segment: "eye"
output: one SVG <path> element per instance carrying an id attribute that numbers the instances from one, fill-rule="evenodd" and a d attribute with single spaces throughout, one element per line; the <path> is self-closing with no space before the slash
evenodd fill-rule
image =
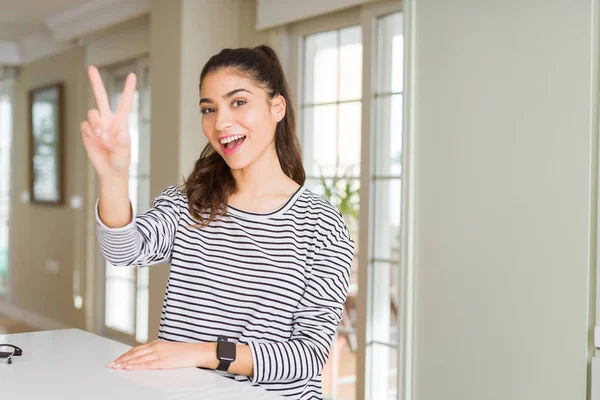
<path id="1" fill-rule="evenodd" d="M 239 107 L 247 103 L 245 100 L 234 100 L 232 104 L 235 107 Z"/>
<path id="2" fill-rule="evenodd" d="M 209 107 L 207 107 L 202 109 L 201 110 L 201 114 L 203 114 L 204 115 L 209 114 L 214 112 L 214 109 Z"/>

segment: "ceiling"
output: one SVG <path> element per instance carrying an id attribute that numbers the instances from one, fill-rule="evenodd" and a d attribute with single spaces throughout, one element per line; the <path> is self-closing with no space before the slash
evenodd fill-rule
<path id="1" fill-rule="evenodd" d="M 45 25 L 44 20 L 47 17 L 58 14 L 74 7 L 79 6 L 87 2 L 87 0 L 0 0 L 0 32 L 0 40 L 13 41 L 19 41 L 24 39 L 28 36 L 41 30 L 48 29 Z"/>
<path id="2" fill-rule="evenodd" d="M 62 51 L 72 45 L 79 38 L 88 34 L 144 14 L 149 11 L 149 0 L 0 0 L 0 65 L 21 65 L 50 54 Z"/>

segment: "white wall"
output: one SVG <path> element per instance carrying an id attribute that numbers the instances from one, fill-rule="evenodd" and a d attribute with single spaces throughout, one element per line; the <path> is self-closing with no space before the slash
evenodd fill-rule
<path id="1" fill-rule="evenodd" d="M 416 2 L 416 247 L 414 398 L 418 400 L 512 399 L 576 400 L 586 398 L 586 370 L 589 291 L 590 242 L 591 202 L 595 202 L 595 132 L 591 93 L 597 90 L 592 77 L 592 11 L 597 12 L 597 1 L 565 1 L 527 0 L 487 1 L 458 0 L 450 2 L 420 0 Z"/>
<path id="2" fill-rule="evenodd" d="M 312 17 L 314 17 L 336 11 L 377 0 L 306 0 L 302 1 L 284 0 L 257 0 L 256 29 L 261 29 L 270 28 Z"/>
<path id="3" fill-rule="evenodd" d="M 199 92 L 198 88 L 201 69 L 211 56 L 218 53 L 224 48 L 234 48 L 238 46 L 239 38 L 239 8 L 238 0 L 182 0 L 181 28 L 181 96 L 180 100 L 181 112 L 181 131 L 179 152 L 180 156 L 180 176 L 187 176 L 192 170 L 195 162 L 198 158 L 207 141 L 202 132 L 202 121 L 199 109 Z"/>
<path id="4" fill-rule="evenodd" d="M 150 51 L 150 44 L 149 39 L 150 33 L 149 18 L 144 16 L 120 25 L 119 29 L 113 28 L 113 32 L 106 34 L 97 33 L 96 35 L 101 37 L 86 41 L 85 51 L 87 65 L 104 66 L 131 60 L 139 56 L 147 55 Z"/>
<path id="5" fill-rule="evenodd" d="M 168 2 L 160 0 L 152 0 L 150 19 L 150 50 L 151 120 L 151 196 L 157 196 L 169 185 L 179 185 L 181 178 L 179 171 L 181 126 L 181 81 L 183 40 L 181 29 L 172 29 L 180 26 L 183 5 L 181 0 L 172 0 Z M 149 338 L 153 340 L 157 337 L 169 268 L 167 264 L 150 267 L 149 292 Z"/>

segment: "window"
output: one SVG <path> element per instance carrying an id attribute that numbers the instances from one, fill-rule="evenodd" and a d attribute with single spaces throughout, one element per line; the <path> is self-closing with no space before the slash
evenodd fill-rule
<path id="1" fill-rule="evenodd" d="M 308 35 L 303 40 L 304 66 L 303 93 L 301 107 L 301 140 L 307 177 L 306 186 L 327 199 L 341 211 L 349 227 L 352 238 L 357 241 L 358 229 L 361 127 L 362 87 L 362 33 L 360 25 Z M 356 374 L 356 321 L 355 314 L 356 290 L 358 283 L 358 263 L 355 262 L 351 279 L 351 286 L 342 321 L 333 343 L 329 359 L 323 370 L 323 387 L 325 398 L 354 398 Z"/>
<path id="2" fill-rule="evenodd" d="M 371 226 L 369 261 L 369 268 L 372 277 L 369 304 L 370 327 L 367 337 L 367 346 L 371 364 L 369 380 L 371 387 L 370 394 L 372 399 L 392 399 L 397 397 L 398 365 L 398 335 L 400 302 L 398 287 L 400 283 L 400 238 L 401 182 L 402 113 L 403 46 L 402 25 L 402 15 L 398 12 L 378 18 L 376 24 L 376 46 L 375 85 L 372 98 L 373 116 L 374 120 L 372 140 L 371 173 L 371 208 L 369 218 Z"/>
<path id="3" fill-rule="evenodd" d="M 5 87 L 0 86 L 0 294 L 6 293 L 7 287 L 9 271 L 9 227 L 10 187 L 11 161 L 12 117 L 12 98 L 10 86 L 4 84 Z"/>
<path id="4" fill-rule="evenodd" d="M 129 65 L 104 71 L 111 104 L 114 110 L 118 107 L 127 74 L 134 71 L 138 77 L 138 82 L 129 119 L 129 128 L 131 140 L 131 157 L 129 189 L 129 195 L 134 215 L 147 210 L 150 206 L 150 102 L 149 69 L 145 59 Z M 136 342 L 143 343 L 148 340 L 148 296 L 149 272 L 147 268 L 116 268 L 105 260 L 104 325 L 112 333 L 120 336 L 124 335 L 134 338 Z"/>
<path id="5" fill-rule="evenodd" d="M 293 24 L 290 28 L 292 64 L 291 81 L 298 93 L 299 131 L 307 177 L 306 185 L 315 192 L 325 197 L 343 213 L 356 245 L 350 288 L 342 321 L 334 339 L 330 356 L 322 374 L 324 397 L 330 400 L 348 400 L 364 398 L 376 400 L 400 398 L 400 328 L 403 316 L 401 296 L 401 240 L 403 67 L 404 59 L 402 17 L 399 2 L 381 1 Z"/>

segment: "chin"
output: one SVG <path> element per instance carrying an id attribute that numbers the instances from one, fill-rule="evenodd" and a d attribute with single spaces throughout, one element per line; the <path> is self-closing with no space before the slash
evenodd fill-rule
<path id="1" fill-rule="evenodd" d="M 235 170 L 240 170 L 246 168 L 250 164 L 247 160 L 237 159 L 228 159 L 228 157 L 223 157 L 230 169 Z"/>

